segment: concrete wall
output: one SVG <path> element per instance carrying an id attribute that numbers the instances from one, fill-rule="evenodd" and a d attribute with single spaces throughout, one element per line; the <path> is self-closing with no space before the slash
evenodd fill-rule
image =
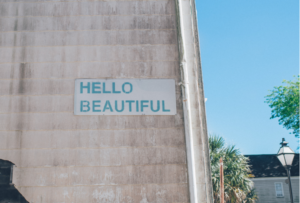
<path id="1" fill-rule="evenodd" d="M 177 109 L 177 115 L 173 116 L 73 116 L 73 105 L 74 81 L 77 78 L 171 78 L 176 80 L 176 84 L 180 81 L 180 71 L 178 59 L 178 48 L 176 34 L 175 0 L 92 1 L 24 0 L 0 0 L 0 153 L 0 159 L 9 160 L 15 164 L 13 182 L 27 200 L 33 203 L 103 202 L 136 203 L 189 202 L 189 193 L 187 181 L 187 165 L 181 92 L 180 87 L 176 85 Z"/>
<path id="2" fill-rule="evenodd" d="M 287 183 L 287 178 L 255 178 L 251 180 L 254 182 L 254 187 L 259 199 L 256 203 L 290 203 L 289 185 Z M 299 203 L 299 177 L 292 177 L 291 179 L 294 202 L 295 203 Z M 276 197 L 275 182 L 281 182 L 283 187 L 283 189 L 284 197 Z"/>

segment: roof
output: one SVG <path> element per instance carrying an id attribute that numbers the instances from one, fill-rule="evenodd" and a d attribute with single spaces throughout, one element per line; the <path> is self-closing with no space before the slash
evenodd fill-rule
<path id="1" fill-rule="evenodd" d="M 28 203 L 21 193 L 17 190 L 13 184 L 11 184 L 11 175 L 12 171 L 11 170 L 11 166 L 14 165 L 12 162 L 5 160 L 0 159 L 0 202 L 5 202 L 24 203 Z"/>
<path id="2" fill-rule="evenodd" d="M 5 160 L 0 159 L 0 168 L 8 168 L 6 167 L 10 168 L 12 164 L 13 166 L 14 164 L 12 162 Z"/>
<path id="3" fill-rule="evenodd" d="M 265 177 L 287 177 L 287 173 L 286 170 L 281 164 L 276 155 L 277 154 L 270 154 L 266 155 L 243 155 L 249 158 L 249 162 L 250 168 L 252 172 L 251 173 L 256 177 L 254 178 Z M 291 170 L 291 176 L 299 176 L 299 154 L 295 154 Z"/>

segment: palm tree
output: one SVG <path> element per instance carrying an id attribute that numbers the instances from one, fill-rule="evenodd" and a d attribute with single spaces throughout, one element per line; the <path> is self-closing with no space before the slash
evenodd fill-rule
<path id="1" fill-rule="evenodd" d="M 251 177 L 250 170 L 248 163 L 248 158 L 241 155 L 238 149 L 236 149 L 234 145 L 230 146 L 225 146 L 225 142 L 223 138 L 219 136 L 215 135 L 210 135 L 209 140 L 210 155 L 212 175 L 213 189 L 214 202 L 216 203 L 220 202 L 220 182 L 219 163 L 219 159 L 222 157 L 224 164 L 224 183 L 225 199 L 226 203 L 254 203 L 257 197 L 253 188 L 253 184 L 249 177 Z"/>

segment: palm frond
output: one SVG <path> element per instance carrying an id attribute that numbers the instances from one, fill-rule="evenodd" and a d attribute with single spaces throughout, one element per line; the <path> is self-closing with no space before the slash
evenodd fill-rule
<path id="1" fill-rule="evenodd" d="M 210 135 L 209 140 L 210 152 L 211 168 L 212 174 L 213 192 L 214 202 L 216 203 L 220 202 L 220 185 L 219 160 L 222 156 L 224 165 L 224 181 L 225 199 L 227 203 L 253 203 L 257 197 L 253 189 L 253 182 L 249 179 L 251 171 L 248 162 L 248 158 L 243 156 L 240 152 L 235 145 L 225 146 L 225 140 L 221 137 L 217 135 Z"/>

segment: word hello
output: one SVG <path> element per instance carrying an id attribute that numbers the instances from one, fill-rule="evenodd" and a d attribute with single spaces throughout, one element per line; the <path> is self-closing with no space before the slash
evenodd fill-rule
<path id="1" fill-rule="evenodd" d="M 120 89 L 118 91 L 116 88 L 115 82 L 112 82 L 112 84 L 110 88 L 107 87 L 105 82 L 102 83 L 102 87 L 101 84 L 101 82 L 87 82 L 87 83 L 85 86 L 82 81 L 80 84 L 80 93 L 82 94 L 84 91 L 85 88 L 86 92 L 86 93 L 99 94 L 103 93 L 104 94 L 121 94 L 121 92 L 128 94 L 132 92 L 133 88 L 132 84 L 128 82 L 123 83 Z"/>

